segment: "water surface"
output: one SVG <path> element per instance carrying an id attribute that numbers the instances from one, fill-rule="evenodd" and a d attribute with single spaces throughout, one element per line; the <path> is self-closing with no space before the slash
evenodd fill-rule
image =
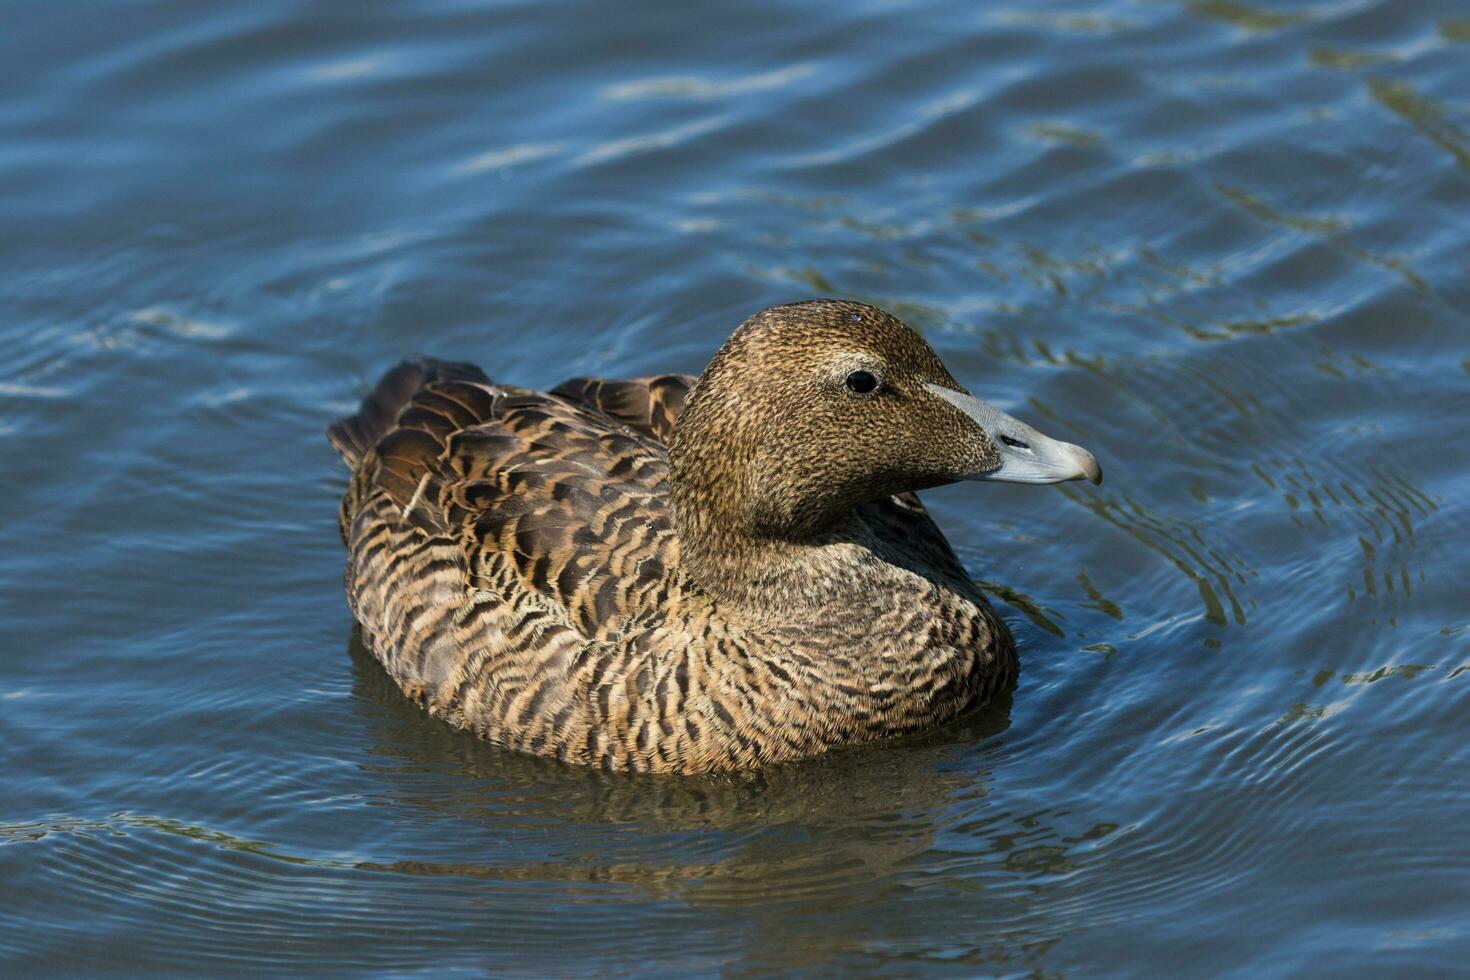
<path id="1" fill-rule="evenodd" d="M 861 3 L 65 3 L 20 2 L 0 39 L 0 266 L 0 964 L 7 973 L 379 972 L 694 975 L 841 970 L 885 975 L 1452 973 L 1469 957 L 1470 505 L 1466 504 L 1470 360 L 1470 7 L 1449 1 Z M 957 486 L 925 498 L 1018 637 L 1024 672 L 1010 701 L 937 733 L 738 780 L 611 778 L 497 750 L 420 715 L 353 641 L 334 508 L 346 476 L 320 431 L 398 357 L 415 351 L 478 361 L 498 379 L 542 388 L 572 374 L 697 371 L 739 319 L 762 307 L 819 294 L 875 301 L 922 330 L 957 376 L 991 401 L 1097 453 L 1109 476 L 1103 487 Z"/>

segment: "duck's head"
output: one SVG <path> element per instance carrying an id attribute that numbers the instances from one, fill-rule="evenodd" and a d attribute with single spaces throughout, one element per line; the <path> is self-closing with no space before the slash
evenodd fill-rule
<path id="1" fill-rule="evenodd" d="M 1090 451 L 1053 438 L 972 396 L 949 372 L 929 345 L 914 331 L 881 309 L 854 302 L 818 300 L 770 308 L 747 319 L 714 357 L 691 394 L 670 441 L 671 490 L 682 531 L 701 537 L 740 535 L 797 542 L 819 535 L 850 516 L 858 505 L 897 493 L 969 479 L 1040 484 L 1079 479 L 1101 481 L 1101 469 Z"/>

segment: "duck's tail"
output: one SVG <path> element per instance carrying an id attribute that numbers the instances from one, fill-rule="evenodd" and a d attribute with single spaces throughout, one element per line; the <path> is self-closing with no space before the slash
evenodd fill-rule
<path id="1" fill-rule="evenodd" d="M 351 469 L 356 469 L 364 456 L 394 427 L 403 408 L 423 386 L 439 380 L 459 380 L 489 383 L 489 378 L 477 367 L 468 363 L 444 361 L 428 358 L 416 358 L 403 361 L 384 374 L 371 393 L 363 399 L 357 413 L 331 423 L 326 430 L 327 437 Z"/>

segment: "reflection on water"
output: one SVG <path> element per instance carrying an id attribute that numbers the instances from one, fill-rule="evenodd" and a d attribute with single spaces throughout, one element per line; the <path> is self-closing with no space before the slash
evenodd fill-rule
<path id="1" fill-rule="evenodd" d="M 1243 189 L 1216 180 L 1214 187 L 1218 193 L 1253 216 L 1267 222 L 1321 239 L 1354 258 L 1374 264 L 1397 273 L 1408 284 L 1417 289 L 1428 289 L 1426 281 L 1411 269 L 1402 258 L 1376 255 L 1353 243 L 1348 236 L 1346 222 L 1336 218 L 1320 218 L 1288 214 Z M 1283 317 L 1265 321 L 1253 327 L 1247 326 L 1238 327 L 1236 332 L 1269 333 L 1281 328 L 1298 326 L 1312 320 L 1307 314 L 1294 317 Z M 1232 332 L 1226 324 L 1226 337 Z M 1205 339 L 1218 339 L 1205 335 Z"/>
<path id="2" fill-rule="evenodd" d="M 1470 20 L 1451 3 L 1180 3 L 828 5 L 814 18 L 766 2 L 573 8 L 447 1 L 409 6 L 151 5 L 35 5 L 0 42 L 12 91 L 0 112 L 0 191 L 8 202 L 0 380 L 0 774 L 0 974 L 308 972 L 672 976 L 786 972 L 898 975 L 1454 974 L 1465 962 L 1463 819 L 1470 675 L 1463 443 L 1467 379 Z M 976 394 L 1098 453 L 1109 476 L 1102 487 L 940 487 L 925 502 L 1018 640 L 1023 670 L 1009 701 L 936 732 L 737 779 L 613 778 L 503 751 L 422 716 L 354 643 L 343 602 L 335 506 L 345 476 L 320 433 L 394 360 L 413 352 L 477 360 L 497 379 L 545 388 L 572 374 L 694 371 L 753 309 L 815 294 L 867 299 L 913 323 Z"/>
<path id="3" fill-rule="evenodd" d="M 1311 19 L 1313 15 L 1310 11 L 1295 11 L 1283 12 L 1235 0 L 1189 0 L 1188 10 L 1200 16 L 1225 22 L 1242 28 L 1250 32 L 1269 32 L 1299 25 Z"/>
<path id="4" fill-rule="evenodd" d="M 1059 638 L 1066 636 L 1064 628 L 1048 616 L 1048 612 L 1059 618 L 1064 618 L 1054 610 L 1048 610 L 1031 597 L 1011 587 L 999 583 L 981 580 L 976 580 L 975 584 L 988 596 L 999 600 L 1021 612 L 1037 627 Z"/>
<path id="5" fill-rule="evenodd" d="M 1255 576 L 1255 572 L 1236 557 L 1223 553 L 1206 539 L 1199 526 L 1183 519 L 1171 518 L 1151 512 L 1130 498 L 1113 498 L 1107 495 L 1077 493 L 1069 488 L 1063 491 L 1075 502 L 1161 556 L 1198 588 L 1205 620 L 1211 624 L 1223 626 L 1227 623 L 1225 603 L 1229 606 L 1230 617 L 1237 625 L 1246 623 L 1245 612 L 1235 593 L 1235 589 L 1248 584 L 1247 576 Z"/>
<path id="6" fill-rule="evenodd" d="M 1382 79 L 1370 79 L 1367 84 L 1371 96 L 1386 108 L 1402 117 L 1427 138 L 1451 155 L 1461 169 L 1470 172 L 1470 135 L 1454 123 L 1445 108 L 1434 100 L 1420 95 L 1407 83 Z"/>

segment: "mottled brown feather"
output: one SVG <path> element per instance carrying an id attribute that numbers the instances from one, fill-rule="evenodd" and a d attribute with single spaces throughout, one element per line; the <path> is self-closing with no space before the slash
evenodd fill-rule
<path id="1" fill-rule="evenodd" d="M 614 419 L 662 442 L 667 442 L 688 395 L 697 379 L 688 375 L 665 375 L 624 380 L 614 380 L 590 377 L 573 378 L 552 389 L 552 394 L 559 394 L 593 408 Z"/>

